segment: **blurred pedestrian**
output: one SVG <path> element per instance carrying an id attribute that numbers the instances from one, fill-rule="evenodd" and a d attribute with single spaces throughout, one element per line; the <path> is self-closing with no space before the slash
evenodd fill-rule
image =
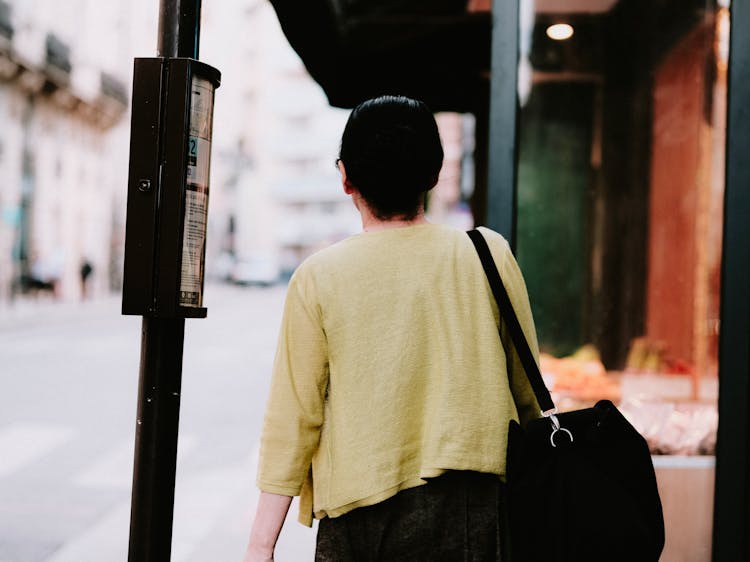
<path id="1" fill-rule="evenodd" d="M 524 422 L 539 415 L 539 408 L 516 357 L 507 358 L 498 334 L 499 315 L 473 244 L 464 232 L 426 222 L 424 211 L 426 193 L 436 184 L 444 156 L 434 116 L 422 102 L 403 97 L 386 96 L 361 103 L 351 114 L 343 133 L 338 164 L 344 190 L 361 214 L 363 232 L 313 255 L 297 269 L 289 285 L 262 436 L 257 482 L 261 492 L 245 562 L 273 560 L 274 547 L 293 496 L 300 495 L 300 522 L 310 525 L 314 516 L 319 519 L 316 561 L 422 561 L 453 560 L 495 561 L 501 559 L 503 488 L 508 422 L 516 418 Z M 524 282 L 506 241 L 498 233 L 482 228 L 528 339 L 536 353 L 536 338 Z"/>
<path id="2" fill-rule="evenodd" d="M 81 264 L 79 272 L 80 276 L 81 290 L 81 296 L 82 300 L 86 300 L 88 296 L 89 290 L 88 292 L 89 287 L 88 286 L 89 280 L 94 270 L 93 266 L 88 259 L 84 258 Z"/>

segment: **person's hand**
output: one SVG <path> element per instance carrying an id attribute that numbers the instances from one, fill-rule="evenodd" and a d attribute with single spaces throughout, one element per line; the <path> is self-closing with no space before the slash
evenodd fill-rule
<path id="1" fill-rule="evenodd" d="M 272 547 L 271 549 L 257 545 L 251 543 L 248 547 L 243 562 L 274 562 L 274 553 Z"/>

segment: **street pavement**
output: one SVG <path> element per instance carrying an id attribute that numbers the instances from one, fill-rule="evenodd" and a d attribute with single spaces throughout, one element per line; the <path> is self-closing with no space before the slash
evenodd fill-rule
<path id="1" fill-rule="evenodd" d="M 0 309 L 0 562 L 126 562 L 140 345 L 140 317 L 122 317 L 118 296 L 80 303 L 24 302 Z M 259 492 L 254 486 L 260 429 L 286 287 L 254 288 L 208 285 L 206 291 L 207 319 L 186 321 L 172 562 L 241 562 Z M 313 560 L 314 532 L 296 522 L 296 501 L 280 538 L 275 561 L 280 562 Z"/>

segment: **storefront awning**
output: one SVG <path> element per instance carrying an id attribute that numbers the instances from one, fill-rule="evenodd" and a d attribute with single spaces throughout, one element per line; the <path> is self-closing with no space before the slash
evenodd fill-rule
<path id="1" fill-rule="evenodd" d="M 309 72 L 325 91 L 331 105 L 348 109 L 365 99 L 382 94 L 401 94 L 422 99 L 435 111 L 473 111 L 487 94 L 490 61 L 491 17 L 488 12 L 474 13 L 467 11 L 467 0 L 410 0 L 406 1 L 362 0 L 271 0 L 287 39 L 302 59 Z"/>

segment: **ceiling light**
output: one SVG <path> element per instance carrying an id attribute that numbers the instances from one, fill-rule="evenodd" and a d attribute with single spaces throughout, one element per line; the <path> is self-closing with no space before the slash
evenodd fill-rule
<path id="1" fill-rule="evenodd" d="M 546 31 L 547 36 L 552 39 L 560 41 L 562 40 L 566 40 L 572 37 L 574 33 L 574 29 L 571 25 L 564 23 L 558 23 L 549 26 Z"/>

